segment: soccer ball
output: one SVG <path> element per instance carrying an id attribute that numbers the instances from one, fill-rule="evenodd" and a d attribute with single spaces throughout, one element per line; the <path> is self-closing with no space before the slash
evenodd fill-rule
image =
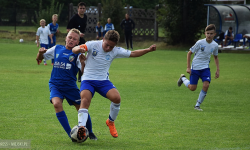
<path id="1" fill-rule="evenodd" d="M 23 41 L 23 39 L 20 39 L 19 42 L 22 43 Z"/>
<path id="2" fill-rule="evenodd" d="M 85 139 L 79 140 L 77 137 L 78 126 L 77 125 L 73 127 L 70 133 L 72 141 L 75 142 L 82 143 L 83 142 L 88 138 L 89 134 L 87 127 L 86 130 L 87 137 Z"/>
<path id="3" fill-rule="evenodd" d="M 37 43 L 37 40 L 35 40 L 35 43 Z"/>

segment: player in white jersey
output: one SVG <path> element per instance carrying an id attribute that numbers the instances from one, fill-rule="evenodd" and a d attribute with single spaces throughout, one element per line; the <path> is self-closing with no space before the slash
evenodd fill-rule
<path id="1" fill-rule="evenodd" d="M 79 110 L 81 100 L 80 95 L 80 91 L 76 83 L 76 75 L 78 71 L 78 68 L 82 69 L 82 64 L 84 67 L 84 60 L 86 59 L 84 55 L 81 55 L 72 53 L 72 48 L 78 45 L 80 37 L 80 31 L 76 29 L 71 29 L 68 34 L 66 38 L 66 46 L 61 45 L 57 45 L 49 49 L 48 50 L 44 48 L 40 48 L 37 56 L 37 60 L 45 59 L 46 60 L 55 59 L 55 64 L 53 65 L 53 69 L 51 73 L 51 77 L 49 82 L 50 96 L 50 101 L 54 106 L 56 113 L 57 118 L 64 129 L 70 138 L 71 129 L 65 112 L 62 104 L 64 99 L 66 99 L 69 105 L 74 105 L 77 111 Z M 88 119 L 87 126 L 89 129 L 89 138 L 93 140 L 97 140 L 97 139 L 92 130 L 92 125 L 90 115 L 88 115 Z M 80 61 L 81 57 L 82 59 L 81 64 Z"/>
<path id="2" fill-rule="evenodd" d="M 219 77 L 219 70 L 218 49 L 218 45 L 213 39 L 216 34 L 216 29 L 215 25 L 211 24 L 207 26 L 205 30 L 205 34 L 206 38 L 198 41 L 196 43 L 190 50 L 187 55 L 187 68 L 186 72 L 190 74 L 190 81 L 188 80 L 184 74 L 182 74 L 176 84 L 180 87 L 182 83 L 184 83 L 186 87 L 190 89 L 191 91 L 195 91 L 196 90 L 199 78 L 201 78 L 203 83 L 203 87 L 200 93 L 194 109 L 201 111 L 200 104 L 203 102 L 208 90 L 209 85 L 211 81 L 211 75 L 209 66 L 211 54 L 212 55 L 213 53 L 215 62 L 217 69 L 215 75 L 215 79 Z M 192 64 L 190 67 L 190 62 L 191 56 L 194 52 L 196 54 L 195 55 L 192 62 Z"/>
<path id="3" fill-rule="evenodd" d="M 45 47 L 43 48 L 48 49 L 49 42 L 48 37 L 48 35 L 51 40 L 51 43 L 53 43 L 52 35 L 49 28 L 46 28 L 48 27 L 44 25 L 46 25 L 46 21 L 43 19 L 41 19 L 40 22 L 41 27 L 38 28 L 36 35 L 37 47 L 39 47 L 39 41 L 40 43 L 40 47 Z M 44 60 L 44 65 L 47 65 L 46 60 Z M 40 62 L 41 61 L 37 62 L 39 66 Z"/>
<path id="4" fill-rule="evenodd" d="M 104 36 L 103 40 L 97 41 L 90 41 L 83 45 L 78 46 L 73 48 L 72 52 L 76 54 L 81 53 L 85 53 L 87 50 L 87 58 L 85 62 L 85 66 L 83 75 L 81 79 L 82 80 L 80 89 L 81 93 L 81 103 L 80 108 L 78 112 L 78 127 L 79 125 L 78 133 L 78 137 L 81 141 L 81 139 L 85 138 L 87 116 L 88 114 L 88 109 L 90 105 L 92 97 L 93 97 L 95 92 L 97 92 L 104 97 L 111 101 L 109 117 L 106 121 L 106 125 L 109 127 L 110 133 L 114 138 L 118 137 L 118 134 L 114 124 L 115 119 L 116 120 L 120 107 L 121 98 L 119 92 L 109 79 L 109 69 L 112 61 L 117 58 L 139 57 L 145 54 L 156 50 L 156 45 L 151 45 L 149 48 L 135 51 L 130 51 L 120 47 L 116 47 L 116 45 L 119 40 L 120 36 L 118 32 L 114 30 L 110 30 Z"/>

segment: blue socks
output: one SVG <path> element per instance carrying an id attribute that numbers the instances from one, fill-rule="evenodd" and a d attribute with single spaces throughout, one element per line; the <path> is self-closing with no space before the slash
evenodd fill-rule
<path id="1" fill-rule="evenodd" d="M 92 128 L 92 124 L 91 119 L 89 113 L 88 115 L 88 119 L 86 123 L 86 128 L 88 129 L 89 133 L 93 133 Z"/>
<path id="2" fill-rule="evenodd" d="M 70 135 L 71 129 L 66 115 L 64 111 L 62 111 L 57 113 L 56 114 L 57 118 L 66 132 L 67 133 L 70 138 L 71 136 Z"/>
<path id="3" fill-rule="evenodd" d="M 204 100 L 204 99 L 206 95 L 208 93 L 202 90 L 201 91 L 198 98 L 197 102 L 195 106 L 200 106 L 200 105 Z"/>

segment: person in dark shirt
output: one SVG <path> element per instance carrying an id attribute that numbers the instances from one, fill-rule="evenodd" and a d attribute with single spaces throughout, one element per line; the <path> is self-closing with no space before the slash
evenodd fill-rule
<path id="1" fill-rule="evenodd" d="M 132 36 L 132 31 L 135 27 L 135 25 L 134 21 L 130 18 L 128 14 L 126 12 L 125 17 L 125 19 L 123 19 L 120 25 L 121 27 L 124 31 L 126 41 L 127 49 L 129 49 L 129 45 L 128 41 L 130 41 L 130 46 L 133 51 Z"/>
<path id="2" fill-rule="evenodd" d="M 70 20 L 67 26 L 67 32 L 68 32 L 73 28 L 77 29 L 81 32 L 80 36 L 80 40 L 79 45 L 84 44 L 85 44 L 86 40 L 85 42 L 84 35 L 87 24 L 87 15 L 85 14 L 86 8 L 86 4 L 84 2 L 80 2 L 78 5 L 78 13 L 73 16 Z M 78 78 L 78 82 L 81 82 L 81 78 L 82 74 L 80 70 L 79 69 Z"/>

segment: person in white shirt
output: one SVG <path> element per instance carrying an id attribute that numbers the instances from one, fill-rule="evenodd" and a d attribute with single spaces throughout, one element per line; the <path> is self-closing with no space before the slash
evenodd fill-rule
<path id="1" fill-rule="evenodd" d="M 81 93 L 81 101 L 80 108 L 78 112 L 78 136 L 79 140 L 86 138 L 86 123 L 88 115 L 88 109 L 90 105 L 92 97 L 94 96 L 95 92 L 97 92 L 104 97 L 111 101 L 109 117 L 106 121 L 106 125 L 109 127 L 110 133 L 114 138 L 119 137 L 116 129 L 114 123 L 118 115 L 120 108 L 121 98 L 119 92 L 109 79 L 109 69 L 112 62 L 115 58 L 139 57 L 145 54 L 156 50 L 156 45 L 152 45 L 148 48 L 139 50 L 131 51 L 120 47 L 116 47 L 116 45 L 119 40 L 120 36 L 118 32 L 114 30 L 110 30 L 104 36 L 103 40 L 95 41 L 90 41 L 83 45 L 78 46 L 73 48 L 72 50 L 75 54 L 87 52 L 87 58 L 85 62 L 85 66 L 83 76 L 82 74 L 81 80 L 82 80 L 80 89 Z"/>
<path id="2" fill-rule="evenodd" d="M 203 102 L 208 90 L 209 85 L 211 81 L 211 75 L 209 66 L 211 54 L 213 54 L 215 62 L 217 69 L 215 73 L 215 79 L 219 77 L 219 70 L 218 49 L 218 45 L 213 39 L 216 34 L 216 28 L 214 24 L 211 24 L 207 26 L 205 30 L 205 34 L 206 38 L 198 41 L 196 43 L 190 50 L 187 55 L 187 68 L 186 72 L 190 74 L 190 81 L 188 80 L 184 74 L 182 74 L 177 82 L 177 84 L 179 87 L 184 83 L 186 87 L 190 89 L 191 91 L 195 91 L 196 90 L 199 78 L 201 78 L 203 83 L 203 87 L 200 93 L 194 109 L 201 111 L 200 104 Z M 191 67 L 190 64 L 191 56 L 194 52 L 195 54 Z"/>
<path id="3" fill-rule="evenodd" d="M 46 25 L 46 21 L 43 19 L 41 19 L 40 22 L 41 27 L 38 28 L 36 34 L 37 47 L 39 47 L 39 42 L 40 44 L 41 49 L 43 46 L 46 49 L 48 49 L 49 42 L 48 37 L 48 35 L 51 40 L 51 45 L 53 42 L 52 35 L 49 28 L 46 26 L 44 25 Z M 45 58 L 44 60 L 44 65 L 47 65 Z M 37 61 L 38 65 L 42 62 L 38 61 Z"/>

